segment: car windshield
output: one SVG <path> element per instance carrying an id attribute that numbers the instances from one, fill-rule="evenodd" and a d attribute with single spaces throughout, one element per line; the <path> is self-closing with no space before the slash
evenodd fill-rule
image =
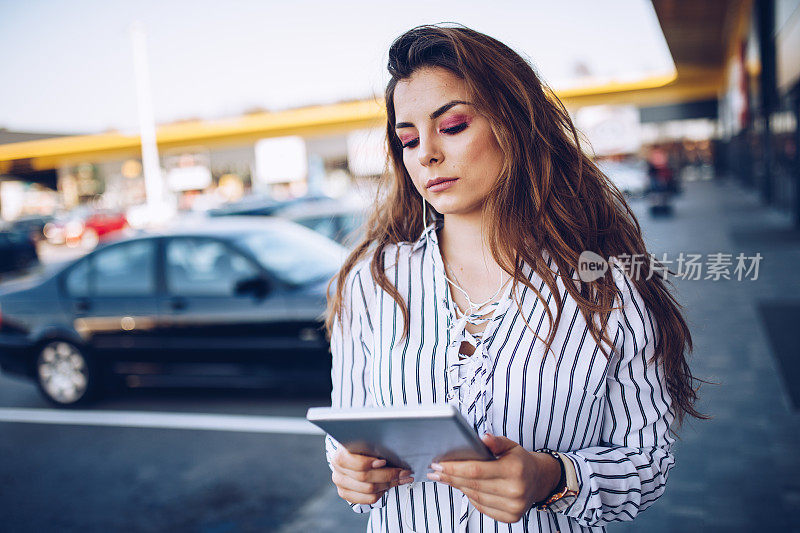
<path id="1" fill-rule="evenodd" d="M 332 278 L 341 266 L 346 256 L 346 249 L 334 242 L 312 231 L 300 226 L 282 225 L 277 229 L 267 232 L 254 233 L 243 236 L 237 242 L 252 252 L 265 268 L 284 281 L 296 285 L 300 285 Z"/>

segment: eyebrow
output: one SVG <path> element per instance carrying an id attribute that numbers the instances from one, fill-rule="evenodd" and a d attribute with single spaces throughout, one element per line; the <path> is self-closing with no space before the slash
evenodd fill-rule
<path id="1" fill-rule="evenodd" d="M 463 104 L 469 105 L 469 102 L 458 100 L 454 100 L 445 104 L 438 108 L 429 115 L 430 119 L 434 120 L 456 105 Z M 410 127 L 415 126 L 409 122 L 400 122 L 395 125 L 395 129 Z"/>

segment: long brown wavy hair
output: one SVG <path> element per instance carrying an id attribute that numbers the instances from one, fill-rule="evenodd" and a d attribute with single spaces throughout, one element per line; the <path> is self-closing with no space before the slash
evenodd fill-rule
<path id="1" fill-rule="evenodd" d="M 518 283 L 524 284 L 543 301 L 551 325 L 545 346 L 549 350 L 561 317 L 561 298 L 555 278 L 578 268 L 579 254 L 589 250 L 606 259 L 627 255 L 647 258 L 645 270 L 652 269 L 650 279 L 631 274 L 632 281 L 656 321 L 659 335 L 652 362 L 662 362 L 675 416 L 680 426 L 686 414 L 707 419 L 694 408 L 698 393 L 685 354 L 692 351 L 692 339 L 678 303 L 666 286 L 667 279 L 649 258 L 639 224 L 622 194 L 582 150 L 577 132 L 564 105 L 539 78 L 530 64 L 512 49 L 493 38 L 461 25 L 421 25 L 397 37 L 389 51 L 388 69 L 391 77 L 384 93 L 387 115 L 386 136 L 390 167 L 380 181 L 375 206 L 364 226 L 364 238 L 356 245 L 329 287 L 326 329 L 330 337 L 335 317 L 341 318 L 345 279 L 356 264 L 371 252 L 370 272 L 376 283 L 393 298 L 402 311 L 405 324 L 403 335 L 408 335 L 409 311 L 398 290 L 384 273 L 384 250 L 393 244 L 418 240 L 428 221 L 423 222 L 422 199 L 403 164 L 402 145 L 395 132 L 394 92 L 398 82 L 407 79 L 419 69 L 432 66 L 447 69 L 465 82 L 473 105 L 487 117 L 504 155 L 504 166 L 483 206 L 483 219 L 494 260 Z M 605 330 L 617 293 L 614 279 L 610 273 L 590 283 L 564 277 L 564 285 L 581 310 L 592 336 L 608 359 L 603 343 L 614 346 Z M 556 319 L 540 294 L 523 273 L 522 264 L 528 264 L 546 283 L 556 298 Z M 551 270 L 542 254 L 543 249 L 550 256 L 558 271 Z M 334 282 L 337 286 L 333 297 L 329 291 Z M 596 312 L 600 318 L 600 326 L 593 319 Z"/>

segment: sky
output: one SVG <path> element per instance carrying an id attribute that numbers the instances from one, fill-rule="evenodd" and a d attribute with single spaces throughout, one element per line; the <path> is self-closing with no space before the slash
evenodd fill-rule
<path id="1" fill-rule="evenodd" d="M 29 0 L 0 0 L 0 128 L 18 131 L 65 133 L 93 133 L 111 130 L 135 131 L 138 125 L 131 31 L 131 24 L 138 20 L 146 33 L 153 108 L 156 123 L 194 118 L 215 119 L 235 116 L 252 109 L 273 110 L 379 96 L 388 78 L 385 69 L 388 47 L 396 36 L 420 23 L 457 22 L 497 38 L 527 57 L 547 83 L 556 89 L 582 84 L 581 72 L 605 79 L 632 79 L 671 72 L 673 63 L 649 0 L 544 0 L 479 2 L 471 1 L 397 1 L 241 0 L 211 1 Z"/>

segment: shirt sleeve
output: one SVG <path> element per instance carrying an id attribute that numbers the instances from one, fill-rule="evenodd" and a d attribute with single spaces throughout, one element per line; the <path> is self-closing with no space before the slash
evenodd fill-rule
<path id="1" fill-rule="evenodd" d="M 671 449 L 674 439 L 668 432 L 674 417 L 662 363 L 650 363 L 658 339 L 655 321 L 632 282 L 617 266 L 613 271 L 622 303 L 621 309 L 614 312 L 618 315 L 615 348 L 607 372 L 601 435 L 601 445 L 564 453 L 574 463 L 580 488 L 576 500 L 561 512 L 578 520 L 581 525 L 594 526 L 617 520 L 631 520 L 661 496 L 674 461 Z"/>
<path id="2" fill-rule="evenodd" d="M 373 325 L 368 310 L 374 297 L 374 290 L 367 262 L 354 267 L 346 279 L 343 295 L 341 323 L 338 317 L 334 319 L 330 345 L 332 360 L 331 377 L 332 385 L 331 406 L 336 407 L 353 407 L 374 405 L 370 383 L 370 378 L 372 355 L 370 349 L 373 337 Z M 386 506 L 387 498 L 385 493 L 380 500 L 372 505 L 364 504 L 349 504 L 356 513 L 366 513 L 372 509 Z M 331 435 L 326 435 L 326 458 L 332 471 L 331 461 L 340 444 Z"/>

